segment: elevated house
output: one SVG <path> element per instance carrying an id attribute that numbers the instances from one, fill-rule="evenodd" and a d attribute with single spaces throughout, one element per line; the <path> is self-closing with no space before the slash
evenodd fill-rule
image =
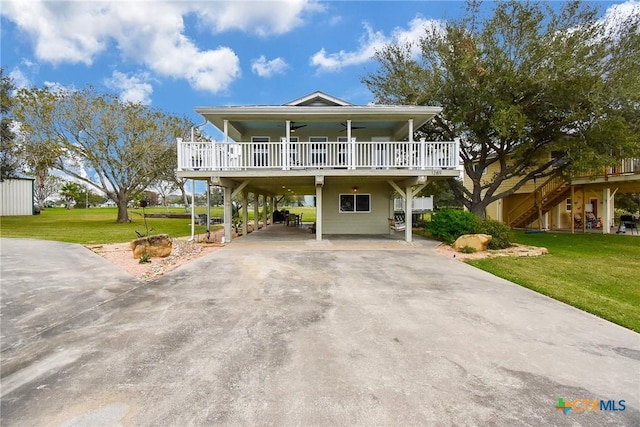
<path id="1" fill-rule="evenodd" d="M 640 193 L 640 158 L 629 158 L 616 165 L 601 170 L 597 170 L 570 178 L 554 177 L 529 181 L 513 194 L 492 203 L 487 207 L 486 213 L 489 218 L 496 219 L 514 228 L 528 228 L 556 230 L 572 230 L 601 229 L 603 233 L 610 233 L 612 227 L 616 226 L 614 215 L 614 196 L 618 193 Z M 498 164 L 494 163 L 483 172 L 483 176 L 488 180 L 497 172 Z M 515 179 L 505 181 L 498 189 L 497 193 L 515 185 Z M 469 190 L 473 184 L 465 173 L 464 184 Z"/>
<path id="2" fill-rule="evenodd" d="M 397 231 L 397 224 L 390 223 L 395 211 L 394 194 L 403 198 L 406 218 L 411 218 L 413 196 L 431 179 L 459 177 L 458 141 L 434 142 L 414 139 L 414 132 L 441 111 L 440 107 L 418 106 L 355 105 L 321 92 L 315 92 L 283 105 L 258 106 L 197 107 L 196 111 L 222 132 L 222 141 L 208 142 L 178 140 L 178 176 L 207 182 L 224 188 L 224 218 L 225 240 L 231 240 L 232 198 L 241 194 L 246 205 L 252 193 L 256 219 L 258 215 L 258 200 L 275 210 L 282 194 L 315 195 L 316 219 L 315 229 L 317 241 L 327 234 L 383 234 Z M 405 241 L 411 241 L 411 226 L 403 227 Z M 267 225 L 266 208 L 262 218 Z M 247 222 L 245 209 L 244 228 Z"/>

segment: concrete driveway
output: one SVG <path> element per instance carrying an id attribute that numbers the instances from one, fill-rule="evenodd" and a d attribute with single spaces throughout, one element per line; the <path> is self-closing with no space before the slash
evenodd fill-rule
<path id="1" fill-rule="evenodd" d="M 257 232 L 151 283 L 141 284 L 79 245 L 0 238 L 2 278 L 1 325 L 2 337 L 1 424 L 70 426 L 125 425 L 510 425 L 640 425 L 640 335 L 433 252 L 433 242 L 400 243 L 383 239 L 280 242 L 261 241 Z M 625 400 L 625 411 L 578 411 L 582 404 L 565 414 L 555 408 L 559 398 L 598 400 Z"/>

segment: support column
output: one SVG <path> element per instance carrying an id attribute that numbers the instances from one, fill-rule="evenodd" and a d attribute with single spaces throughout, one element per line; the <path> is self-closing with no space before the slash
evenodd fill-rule
<path id="1" fill-rule="evenodd" d="M 232 187 L 223 187 L 223 206 L 224 232 L 224 236 L 225 242 L 230 242 L 232 239 L 233 215 L 232 208 Z"/>
<path id="2" fill-rule="evenodd" d="M 266 227 L 267 225 L 268 220 L 267 201 L 267 196 L 265 195 L 263 195 L 263 226 Z"/>
<path id="3" fill-rule="evenodd" d="M 243 236 L 247 236 L 248 234 L 248 192 L 243 190 L 242 194 L 243 208 L 243 213 L 242 226 Z"/>
<path id="4" fill-rule="evenodd" d="M 602 228 L 603 234 L 609 234 L 611 225 L 611 191 L 609 187 L 603 188 L 603 207 L 602 224 Z"/>
<path id="5" fill-rule="evenodd" d="M 556 211 L 555 229 L 560 229 L 561 227 L 561 216 L 563 208 L 563 206 L 566 211 L 566 199 L 563 199 L 556 207 L 555 213 Z"/>
<path id="6" fill-rule="evenodd" d="M 259 218 L 260 220 L 259 211 L 259 194 L 255 193 L 254 194 L 254 231 L 258 231 L 259 229 Z"/>
<path id="7" fill-rule="evenodd" d="M 210 182 L 208 179 L 206 182 L 207 193 L 206 196 L 206 200 L 207 206 L 206 213 L 207 217 L 206 222 L 206 231 L 210 233 L 211 214 L 210 187 Z"/>
<path id="8" fill-rule="evenodd" d="M 581 203 L 582 213 L 582 232 L 585 233 L 586 231 L 586 195 L 584 186 L 581 187 L 582 191 L 582 199 Z"/>
<path id="9" fill-rule="evenodd" d="M 389 211 L 389 218 L 394 221 L 395 209 L 394 199 L 395 197 L 395 191 L 391 190 L 390 192 Z M 395 230 L 393 228 L 389 227 L 389 232 L 390 236 L 395 234 Z"/>
<path id="10" fill-rule="evenodd" d="M 277 208 L 276 198 L 275 196 L 271 196 L 271 201 L 272 215 Z"/>
<path id="11" fill-rule="evenodd" d="M 575 232 L 575 222 L 574 218 L 575 206 L 575 192 L 574 187 L 575 186 L 571 185 L 571 206 L 570 219 L 571 233 L 574 234 Z"/>
<path id="12" fill-rule="evenodd" d="M 405 242 L 412 242 L 412 209 L 413 187 L 408 185 L 405 190 L 406 199 L 405 200 Z"/>
<path id="13" fill-rule="evenodd" d="M 195 238 L 195 180 L 191 178 L 191 239 L 189 240 L 194 240 Z"/>
<path id="14" fill-rule="evenodd" d="M 318 241 L 322 240 L 322 195 L 323 185 L 316 185 L 316 240 Z"/>
<path id="15" fill-rule="evenodd" d="M 543 222 L 542 227 L 544 230 L 548 230 L 550 229 L 549 224 L 549 212 L 545 212 L 543 215 Z"/>

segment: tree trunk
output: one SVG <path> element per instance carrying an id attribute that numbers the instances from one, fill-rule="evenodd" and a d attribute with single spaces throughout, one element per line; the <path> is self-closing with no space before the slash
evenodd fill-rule
<path id="1" fill-rule="evenodd" d="M 476 215 L 479 219 L 485 219 L 486 217 L 486 205 L 484 201 L 480 200 L 481 201 L 472 201 L 470 207 L 470 211 Z"/>
<path id="2" fill-rule="evenodd" d="M 119 193 L 117 203 L 118 210 L 117 223 L 126 223 L 130 222 L 128 216 L 128 209 L 127 211 L 128 203 L 128 195 Z"/>

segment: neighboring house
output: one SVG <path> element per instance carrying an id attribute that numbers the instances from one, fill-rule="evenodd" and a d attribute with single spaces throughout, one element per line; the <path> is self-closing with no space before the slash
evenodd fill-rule
<path id="1" fill-rule="evenodd" d="M 260 106 L 197 107 L 196 111 L 223 133 L 223 142 L 178 141 L 178 177 L 207 181 L 224 188 L 225 239 L 231 240 L 232 198 L 241 193 L 247 207 L 248 193 L 262 197 L 264 204 L 270 203 L 273 211 L 281 195 L 315 195 L 316 215 L 316 239 L 321 241 L 323 234 L 385 234 L 390 232 L 389 219 L 394 217 L 394 193 L 405 199 L 406 218 L 411 218 L 413 196 L 431 179 L 459 177 L 458 141 L 441 142 L 413 141 L 414 132 L 441 111 L 440 107 L 371 105 L 357 106 L 320 92 L 315 92 L 284 105 Z M 411 227 L 406 227 L 405 239 L 411 242 Z M 257 203 L 253 203 L 257 218 Z M 246 210 L 243 225 L 247 223 Z M 266 209 L 263 218 L 266 224 Z"/>
<path id="2" fill-rule="evenodd" d="M 528 228 L 584 230 L 588 228 L 601 228 L 603 233 L 609 233 L 614 224 L 614 194 L 619 193 L 640 193 L 640 159 L 627 159 L 621 164 L 601 171 L 589 173 L 570 179 L 555 177 L 529 181 L 513 194 L 490 204 L 486 210 L 487 217 L 498 220 L 514 228 Z M 495 162 L 482 173 L 488 181 L 494 175 L 499 166 Z M 496 192 L 498 193 L 513 186 L 517 180 L 514 178 L 503 183 Z M 473 184 L 465 173 L 464 184 L 466 188 L 471 189 Z"/>
<path id="3" fill-rule="evenodd" d="M 15 178 L 13 179 L 7 179 L 0 181 L 0 216 L 9 216 L 32 215 L 35 213 L 34 204 L 34 178 Z"/>

